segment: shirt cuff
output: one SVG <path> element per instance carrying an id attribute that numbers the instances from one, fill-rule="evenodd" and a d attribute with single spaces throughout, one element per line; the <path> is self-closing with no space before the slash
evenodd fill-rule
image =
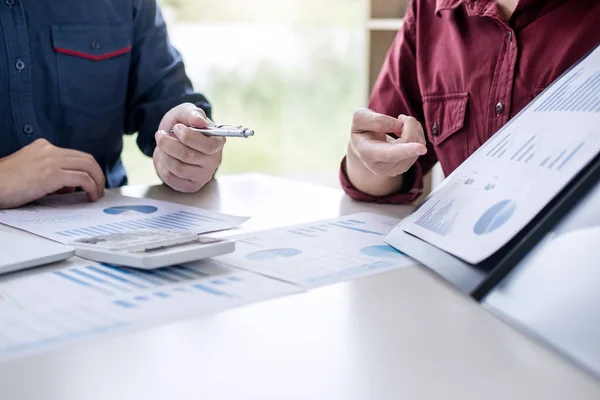
<path id="1" fill-rule="evenodd" d="M 379 197 L 367 194 L 357 189 L 350 181 L 347 175 L 346 164 L 346 157 L 342 161 L 339 174 L 341 185 L 346 194 L 353 199 L 358 201 L 379 203 L 380 204 L 410 204 L 416 201 L 423 192 L 423 176 L 422 169 L 419 163 L 415 163 L 405 175 L 412 178 L 412 184 L 409 188 L 404 187 L 402 191 L 385 196 Z"/>

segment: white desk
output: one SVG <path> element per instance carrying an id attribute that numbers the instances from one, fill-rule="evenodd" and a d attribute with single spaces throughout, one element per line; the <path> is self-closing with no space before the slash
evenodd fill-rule
<path id="1" fill-rule="evenodd" d="M 600 399 L 600 384 L 512 329 L 423 269 L 414 267 L 386 273 L 249 306 L 128 335 L 64 348 L 39 356 L 0 364 L 0 396 L 1 400 L 212 399 L 325 399 L 340 400 L 369 399 Z M 410 210 L 402 207 L 357 204 L 344 197 L 340 191 L 254 175 L 225 177 L 194 196 L 179 195 L 163 187 L 134 187 L 121 189 L 124 194 L 174 201 L 218 209 L 228 213 L 254 215 L 245 229 L 259 229 L 369 210 L 400 216 Z"/>

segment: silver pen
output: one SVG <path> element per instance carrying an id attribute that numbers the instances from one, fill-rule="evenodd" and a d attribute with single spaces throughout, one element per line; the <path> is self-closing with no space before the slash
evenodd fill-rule
<path id="1" fill-rule="evenodd" d="M 200 133 L 208 136 L 231 137 L 239 137 L 246 138 L 250 137 L 254 135 L 254 131 L 250 129 L 241 126 L 225 125 L 215 125 L 204 128 L 199 128 L 189 127 L 192 131 Z M 174 133 L 172 128 L 169 132 Z"/>

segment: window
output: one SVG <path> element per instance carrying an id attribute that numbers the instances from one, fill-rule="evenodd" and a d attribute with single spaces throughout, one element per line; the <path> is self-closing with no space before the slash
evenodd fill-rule
<path id="1" fill-rule="evenodd" d="M 213 105 L 215 123 L 243 124 L 255 130 L 256 135 L 249 139 L 229 139 L 219 175 L 247 172 L 260 172 L 311 180 L 322 184 L 337 185 L 337 173 L 340 160 L 345 153 L 353 110 L 365 103 L 367 84 L 364 25 L 364 0 L 162 0 L 163 11 L 168 24 L 171 41 L 181 52 L 196 90 L 205 94 Z M 151 160 L 139 153 L 133 137 L 127 137 L 123 158 L 132 183 L 158 183 Z"/>

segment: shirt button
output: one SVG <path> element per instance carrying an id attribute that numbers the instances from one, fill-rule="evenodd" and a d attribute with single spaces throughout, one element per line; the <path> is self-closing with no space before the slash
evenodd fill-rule
<path id="1" fill-rule="evenodd" d="M 99 50 L 101 47 L 100 43 L 96 40 L 93 40 L 91 43 L 91 48 L 94 50 Z"/>
<path id="2" fill-rule="evenodd" d="M 495 111 L 497 115 L 499 115 L 503 113 L 504 109 L 504 104 L 502 102 L 498 102 L 495 107 Z"/>
<path id="3" fill-rule="evenodd" d="M 439 134 L 439 128 L 437 124 L 438 123 L 434 123 L 432 127 L 432 133 L 434 137 L 437 137 Z"/>
<path id="4" fill-rule="evenodd" d="M 22 71 L 25 67 L 25 63 L 21 60 L 17 60 L 15 66 L 18 71 Z"/>
<path id="5" fill-rule="evenodd" d="M 34 132 L 34 128 L 30 125 L 27 124 L 26 126 L 25 124 L 23 130 L 25 134 L 30 135 Z"/>
<path id="6" fill-rule="evenodd" d="M 510 31 L 509 30 L 508 37 L 509 42 L 512 42 L 513 37 L 513 33 L 514 32 Z"/>
<path id="7" fill-rule="evenodd" d="M 15 0 L 5 0 L 6 5 L 11 6 L 13 6 L 15 2 Z"/>

